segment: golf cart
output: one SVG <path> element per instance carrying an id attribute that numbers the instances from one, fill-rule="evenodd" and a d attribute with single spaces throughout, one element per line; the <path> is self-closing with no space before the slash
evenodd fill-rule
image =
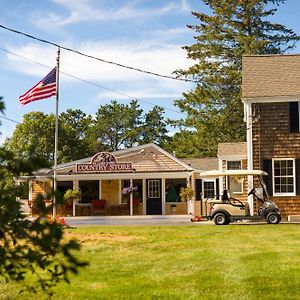
<path id="1" fill-rule="evenodd" d="M 200 173 L 200 178 L 217 177 L 225 176 L 225 188 L 222 195 L 218 195 L 213 198 L 204 199 L 203 203 L 205 208 L 205 215 L 201 216 L 213 221 L 217 225 L 227 225 L 231 222 L 242 220 L 260 221 L 265 220 L 270 224 L 278 224 L 281 220 L 281 216 L 280 211 L 276 204 L 272 202 L 268 194 L 266 186 L 263 180 L 263 176 L 267 176 L 266 172 L 258 170 L 227 170 L 223 171 L 208 171 Z M 248 194 L 248 196 L 253 195 L 253 200 L 257 199 L 260 204 L 257 215 L 251 215 L 249 204 L 244 199 L 244 202 L 232 196 L 231 192 L 226 188 L 228 181 L 229 183 L 228 176 L 232 176 L 240 179 L 244 176 L 254 176 L 255 178 L 254 183 L 260 186 L 252 189 Z"/>

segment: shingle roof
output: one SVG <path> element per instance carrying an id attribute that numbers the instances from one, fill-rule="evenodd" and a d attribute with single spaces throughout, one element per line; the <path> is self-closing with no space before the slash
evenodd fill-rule
<path id="1" fill-rule="evenodd" d="M 247 143 L 245 142 L 240 142 L 236 143 L 220 143 L 218 146 L 218 156 L 246 156 L 247 154 Z"/>
<path id="2" fill-rule="evenodd" d="M 131 148 L 117 151 L 113 153 L 119 162 L 131 162 L 134 169 L 136 173 L 141 172 L 141 173 L 148 172 L 176 172 L 189 171 L 193 169 L 188 165 L 182 161 L 171 155 L 159 147 L 153 144 L 147 144 L 140 146 Z M 77 163 L 90 163 L 91 157 L 79 160 L 68 163 L 61 164 L 57 166 L 58 174 L 69 174 L 75 172 Z M 50 169 L 44 169 L 36 172 L 35 175 L 52 174 L 54 170 Z"/>
<path id="3" fill-rule="evenodd" d="M 192 167 L 192 168 L 204 171 L 209 170 L 214 170 L 218 169 L 218 158 L 214 157 L 210 157 L 208 158 L 182 158 L 181 160 Z"/>
<path id="4" fill-rule="evenodd" d="M 264 97 L 285 96 L 300 96 L 300 55 L 261 55 L 259 56 L 243 56 L 242 75 L 242 98 Z"/>

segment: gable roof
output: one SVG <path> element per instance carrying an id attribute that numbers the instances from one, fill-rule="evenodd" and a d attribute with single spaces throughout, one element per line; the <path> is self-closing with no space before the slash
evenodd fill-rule
<path id="1" fill-rule="evenodd" d="M 110 153 L 115 156 L 120 163 L 125 162 L 131 162 L 133 166 L 135 173 L 154 172 L 174 172 L 191 171 L 194 169 L 184 162 L 173 156 L 158 146 L 154 144 L 147 144 L 139 146 L 117 151 Z M 90 163 L 92 157 L 88 157 L 83 159 L 57 165 L 57 170 L 58 174 L 68 174 L 76 172 L 76 165 L 80 163 Z M 47 174 L 49 175 L 53 173 L 53 169 L 51 168 L 49 169 L 43 169 L 36 172 L 35 171 L 35 175 L 43 174 Z"/>
<path id="2" fill-rule="evenodd" d="M 180 159 L 195 169 L 202 170 L 202 171 L 213 170 L 218 169 L 218 158 L 216 157 L 209 157 L 205 158 L 186 158 Z"/>
<path id="3" fill-rule="evenodd" d="M 247 143 L 245 142 L 239 142 L 235 143 L 219 143 L 218 148 L 218 157 L 231 156 L 243 156 L 243 157 L 247 156 Z"/>
<path id="4" fill-rule="evenodd" d="M 248 98 L 261 97 L 300 96 L 300 55 L 259 55 L 255 56 L 244 56 L 242 62 L 242 98 Z"/>

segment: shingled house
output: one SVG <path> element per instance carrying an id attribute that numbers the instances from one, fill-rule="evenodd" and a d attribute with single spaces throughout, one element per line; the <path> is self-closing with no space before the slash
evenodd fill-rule
<path id="1" fill-rule="evenodd" d="M 245 107 L 245 118 L 247 126 L 247 145 L 248 169 L 262 169 L 268 172 L 268 176 L 266 180 L 267 187 L 274 202 L 280 207 L 283 216 L 300 214 L 300 140 L 299 117 L 300 85 L 300 55 L 263 55 L 261 56 L 247 56 L 243 57 L 242 83 L 242 96 Z M 253 183 L 250 177 L 249 182 L 249 188 L 252 188 Z"/>
<path id="2" fill-rule="evenodd" d="M 68 189 L 81 191 L 80 202 L 76 203 L 69 210 L 68 215 L 90 215 L 98 212 L 104 215 L 164 215 L 172 214 L 172 207 L 176 207 L 176 214 L 189 214 L 187 203 L 181 200 L 179 196 L 180 188 L 188 186 L 194 187 L 194 168 L 170 154 L 154 144 L 148 144 L 110 153 L 106 152 L 99 152 L 92 157 L 57 165 L 57 189 L 64 194 Z M 16 179 L 20 182 L 24 181 L 29 182 L 29 201 L 34 201 L 38 193 L 45 194 L 53 188 L 53 168 L 39 170 L 31 176 L 21 176 Z"/>

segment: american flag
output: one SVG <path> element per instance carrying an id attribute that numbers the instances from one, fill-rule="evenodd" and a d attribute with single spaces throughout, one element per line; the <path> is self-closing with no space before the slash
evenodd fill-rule
<path id="1" fill-rule="evenodd" d="M 56 68 L 54 68 L 50 73 L 34 86 L 25 93 L 19 97 L 19 100 L 22 105 L 25 105 L 31 102 L 51 97 L 56 95 Z"/>

